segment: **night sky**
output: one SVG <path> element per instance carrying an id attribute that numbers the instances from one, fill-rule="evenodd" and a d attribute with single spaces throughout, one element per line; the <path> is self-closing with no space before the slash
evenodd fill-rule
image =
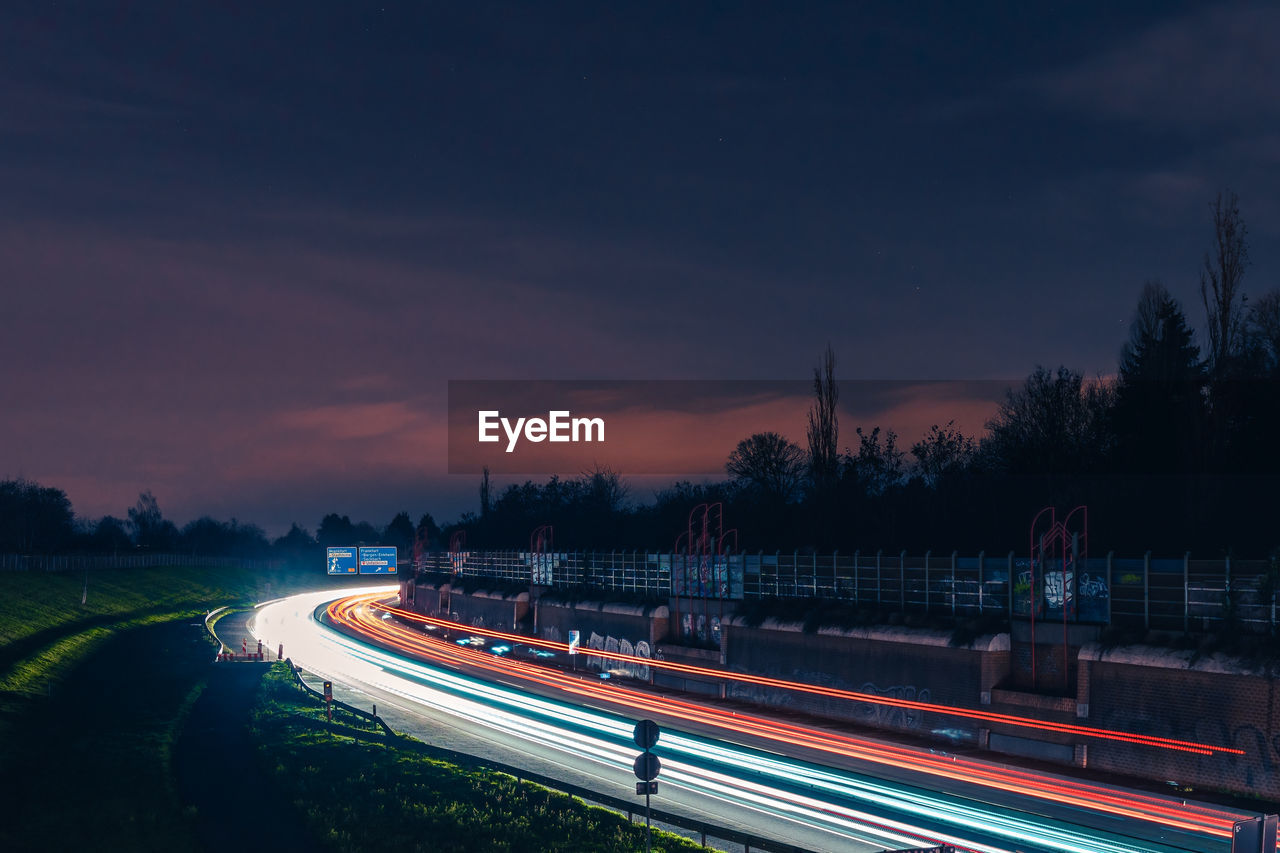
<path id="1" fill-rule="evenodd" d="M 830 341 L 843 379 L 1020 379 L 1039 363 L 1111 374 L 1143 280 L 1161 278 L 1202 329 L 1196 271 L 1211 238 L 1209 204 L 1222 186 L 1238 192 L 1253 251 L 1245 289 L 1258 294 L 1280 283 L 1280 8 L 1266 4 L 657 4 L 238 4 L 14 2 L 0 6 L 0 404 L 0 478 L 22 476 L 65 489 L 81 516 L 119 515 L 148 487 L 179 524 L 204 513 L 258 523 L 274 534 L 333 510 L 383 524 L 399 509 L 444 520 L 476 506 L 475 477 L 444 474 L 447 379 L 802 379 Z"/>

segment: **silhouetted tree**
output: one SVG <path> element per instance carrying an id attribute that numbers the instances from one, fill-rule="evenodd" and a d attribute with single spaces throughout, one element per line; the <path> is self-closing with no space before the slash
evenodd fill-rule
<path id="1" fill-rule="evenodd" d="M 322 556 L 315 538 L 304 528 L 293 522 L 288 533 L 276 539 L 272 544 L 272 549 L 278 557 L 300 564 L 304 563 L 309 560 L 316 560 Z"/>
<path id="2" fill-rule="evenodd" d="M 1208 361 L 1214 380 L 1226 378 L 1233 371 L 1232 362 L 1241 354 L 1243 338 L 1245 295 L 1242 289 L 1242 283 L 1249 260 L 1247 229 L 1240 215 L 1237 195 L 1229 190 L 1219 192 L 1211 207 L 1214 227 L 1214 241 L 1211 250 L 1205 253 L 1200 278 L 1200 293 L 1206 314 L 1209 344 Z"/>
<path id="3" fill-rule="evenodd" d="M 190 522 L 182 528 L 179 538 L 179 548 L 186 553 L 207 555 L 227 553 L 231 543 L 232 535 L 228 525 L 209 517 L 205 516 Z"/>
<path id="4" fill-rule="evenodd" d="M 630 494 L 630 487 L 620 474 L 607 467 L 597 467 L 592 471 L 584 472 L 578 482 L 579 492 L 579 499 L 584 507 L 591 512 L 613 514 L 621 513 L 625 508 Z"/>
<path id="5" fill-rule="evenodd" d="M 1206 377 L 1192 331 L 1177 300 L 1158 282 L 1145 283 L 1130 329 L 1130 338 L 1122 350 L 1111 424 L 1115 440 L 1113 469 L 1141 473 L 1191 473 L 1197 466 L 1205 412 L 1203 390 Z"/>
<path id="6" fill-rule="evenodd" d="M 415 528 L 407 512 L 399 512 L 385 528 L 381 540 L 382 544 L 396 547 L 400 556 L 406 556 L 411 553 L 416 534 Z"/>
<path id="7" fill-rule="evenodd" d="M 62 490 L 44 486 L 32 481 L 19 479 L 0 481 L 0 551 L 23 553 L 54 553 L 69 546 L 74 536 L 74 517 L 69 499 Z"/>
<path id="8" fill-rule="evenodd" d="M 265 534 L 257 525 L 242 524 L 234 518 L 226 523 L 204 516 L 185 525 L 178 537 L 176 545 L 179 550 L 196 555 L 255 557 L 265 556 L 270 547 Z"/>
<path id="9" fill-rule="evenodd" d="M 916 459 L 916 470 L 921 480 L 927 485 L 935 488 L 945 479 L 963 471 L 972 463 L 976 452 L 976 443 L 974 439 L 961 433 L 952 420 L 942 427 L 934 424 L 923 439 L 912 446 L 911 453 Z"/>
<path id="10" fill-rule="evenodd" d="M 1280 376 L 1280 289 L 1273 289 L 1252 303 L 1249 308 L 1246 330 L 1247 348 L 1255 375 L 1274 377 Z"/>
<path id="11" fill-rule="evenodd" d="M 135 506 L 128 509 L 128 522 L 135 544 L 140 548 L 156 551 L 169 551 L 175 548 L 178 538 L 177 528 L 172 522 L 164 518 L 156 499 L 149 489 L 140 494 Z"/>
<path id="12" fill-rule="evenodd" d="M 855 431 L 859 440 L 858 453 L 851 455 L 849 462 L 852 474 L 864 494 L 873 497 L 884 495 L 887 491 L 903 481 L 905 470 L 905 454 L 897 446 L 897 433 L 891 429 L 884 433 L 884 442 L 881 444 L 881 429 L 878 425 L 868 433 L 858 426 Z"/>
<path id="13" fill-rule="evenodd" d="M 807 432 L 809 455 L 809 471 L 814 493 L 821 498 L 829 495 L 839 475 L 838 430 L 838 416 L 837 412 L 838 390 L 834 377 L 835 357 L 833 350 L 829 344 L 824 354 L 822 367 L 814 369 L 813 387 L 815 399 L 809 411 Z"/>
<path id="14" fill-rule="evenodd" d="M 1102 382 L 1085 382 L 1081 374 L 1062 366 L 1054 373 L 1038 365 L 1021 389 L 1008 391 L 996 414 L 986 423 L 990 434 L 980 447 L 998 470 L 1017 475 L 1076 475 L 1098 470 L 1108 444 L 1107 414 L 1112 394 Z"/>
<path id="15" fill-rule="evenodd" d="M 725 466 L 727 473 L 744 486 L 755 491 L 769 503 L 786 503 L 795 497 L 805 474 L 805 453 L 800 447 L 776 432 L 756 433 L 741 441 L 730 454 Z"/>
<path id="16" fill-rule="evenodd" d="M 436 549 L 441 549 L 448 544 L 441 541 L 442 535 L 441 530 L 430 513 L 423 513 L 415 529 L 415 547 L 420 545 L 423 550 Z"/>
<path id="17" fill-rule="evenodd" d="M 323 548 L 349 546 L 356 544 L 357 539 L 354 528 L 348 516 L 331 513 L 323 517 L 317 530 L 316 539 L 319 545 Z"/>
<path id="18" fill-rule="evenodd" d="M 95 552 L 117 554 L 121 551 L 128 551 L 133 546 L 125 522 L 120 519 L 108 515 L 101 518 L 95 525 L 89 538 L 90 548 Z"/>

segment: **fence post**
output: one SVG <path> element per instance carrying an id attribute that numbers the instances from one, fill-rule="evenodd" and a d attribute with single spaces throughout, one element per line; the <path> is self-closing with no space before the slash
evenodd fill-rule
<path id="1" fill-rule="evenodd" d="M 816 547 L 812 557 L 812 574 L 811 578 L 814 599 L 818 598 L 817 560 Z"/>
<path id="2" fill-rule="evenodd" d="M 861 603 L 861 599 L 863 596 L 858 588 L 858 559 L 863 552 L 859 551 L 854 551 L 854 602 Z"/>
<path id="3" fill-rule="evenodd" d="M 1190 553 L 1188 550 L 1184 555 L 1183 565 L 1184 585 L 1184 634 L 1189 633 L 1189 565 Z"/>
<path id="4" fill-rule="evenodd" d="M 932 550 L 928 549 L 925 554 L 924 561 L 924 608 L 926 614 L 930 612 L 929 568 Z"/>
<path id="5" fill-rule="evenodd" d="M 1008 598 L 1008 610 L 1010 619 L 1012 624 L 1015 609 L 1014 600 L 1015 572 L 1015 552 L 1011 550 L 1008 554 L 1007 558 L 1008 584 L 1007 582 Z"/>
<path id="6" fill-rule="evenodd" d="M 1112 597 L 1111 592 L 1114 586 L 1113 571 L 1114 550 L 1108 552 L 1106 559 L 1106 574 L 1107 592 L 1106 623 L 1109 628 L 1112 621 Z"/>
<path id="7" fill-rule="evenodd" d="M 900 563 L 900 610 L 905 614 L 905 561 L 906 549 L 903 549 L 900 553 L 899 559 Z"/>
<path id="8" fill-rule="evenodd" d="M 839 549 L 834 549 L 832 556 L 832 589 L 833 597 L 838 599 L 842 597 L 839 593 L 839 588 L 838 559 Z"/>
<path id="9" fill-rule="evenodd" d="M 1149 583 L 1151 550 L 1145 552 L 1143 560 L 1143 604 L 1144 630 L 1150 630 L 1149 597 Z"/>
<path id="10" fill-rule="evenodd" d="M 952 579 L 951 588 L 951 608 L 953 620 L 956 614 L 956 585 L 957 581 L 956 577 L 957 569 L 957 550 L 952 551 L 950 561 L 950 567 Z"/>
<path id="11" fill-rule="evenodd" d="M 881 561 L 883 550 L 877 550 L 876 559 L 876 599 L 878 607 L 881 603 L 882 591 L 882 584 Z"/>
<path id="12" fill-rule="evenodd" d="M 985 551 L 980 551 L 978 557 L 978 602 L 979 618 L 984 614 L 984 597 Z"/>

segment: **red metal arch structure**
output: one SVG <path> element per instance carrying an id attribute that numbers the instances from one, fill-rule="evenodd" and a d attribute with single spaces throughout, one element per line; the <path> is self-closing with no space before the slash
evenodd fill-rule
<path id="1" fill-rule="evenodd" d="M 540 583 L 539 577 L 551 581 L 555 580 L 551 576 L 553 544 L 553 526 L 549 524 L 544 524 L 534 529 L 531 534 L 530 541 L 531 568 L 533 576 L 530 580 L 534 583 Z"/>
<path id="2" fill-rule="evenodd" d="M 1033 690 L 1037 688 L 1035 641 L 1037 616 L 1046 613 L 1055 599 L 1062 612 L 1063 638 L 1063 673 L 1064 685 L 1069 683 L 1069 657 L 1068 624 L 1074 614 L 1079 570 L 1087 558 L 1088 542 L 1088 506 L 1080 505 L 1071 510 L 1058 522 L 1056 507 L 1044 507 L 1032 520 L 1029 536 L 1031 587 L 1029 609 L 1031 628 L 1031 669 Z"/>
<path id="3" fill-rule="evenodd" d="M 451 567 L 454 574 L 459 574 L 465 560 L 466 534 L 466 530 L 457 530 L 452 535 L 448 547 Z"/>
<path id="4" fill-rule="evenodd" d="M 724 600 L 728 593 L 729 579 L 728 555 L 737 549 L 737 529 L 724 530 L 723 506 L 721 502 L 697 504 L 690 512 L 686 530 L 677 538 L 673 550 L 673 558 L 678 556 L 683 564 L 676 575 L 677 567 L 672 565 L 673 579 L 679 577 L 679 582 L 673 583 L 676 605 L 676 619 L 677 631 L 682 627 L 682 596 L 689 598 L 690 633 L 704 640 L 709 636 L 709 602 L 712 597 L 718 599 L 719 619 L 723 624 Z M 692 621 L 699 598 L 702 604 L 702 630 Z M 723 564 L 725 576 L 722 582 L 719 574 Z"/>

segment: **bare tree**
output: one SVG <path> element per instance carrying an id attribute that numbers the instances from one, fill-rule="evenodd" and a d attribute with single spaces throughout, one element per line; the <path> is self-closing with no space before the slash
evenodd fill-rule
<path id="1" fill-rule="evenodd" d="M 951 419 L 943 428 L 934 423 L 926 436 L 912 446 L 911 453 L 916 459 L 916 469 L 920 477 L 927 485 L 936 487 L 943 479 L 962 470 L 972 463 L 976 450 L 976 442 L 972 437 L 964 435 Z"/>
<path id="2" fill-rule="evenodd" d="M 612 514 L 620 512 L 625 508 L 630 495 L 630 487 L 619 473 L 606 466 L 597 465 L 592 470 L 582 472 L 578 482 L 582 500 L 596 509 Z"/>
<path id="3" fill-rule="evenodd" d="M 828 344 L 821 369 L 815 367 L 813 384 L 815 400 L 808 414 L 807 439 L 808 437 L 810 476 L 815 492 L 819 494 L 828 494 L 838 478 L 838 420 L 837 413 L 838 389 L 834 379 L 835 356 L 832 347 Z"/>
<path id="4" fill-rule="evenodd" d="M 793 498 L 803 477 L 804 467 L 804 452 L 800 447 L 776 432 L 765 432 L 755 434 L 739 442 L 727 460 L 725 468 L 730 475 L 747 486 L 757 489 L 769 498 L 785 502 Z"/>
<path id="5" fill-rule="evenodd" d="M 1237 194 L 1229 190 L 1220 191 L 1212 206 L 1214 229 L 1214 244 L 1211 251 L 1205 253 L 1200 278 L 1200 291 L 1208 326 L 1210 368 L 1215 378 L 1223 378 L 1231 362 L 1241 351 L 1243 343 L 1245 295 L 1241 287 L 1248 260 L 1247 229 L 1239 214 Z"/>
<path id="6" fill-rule="evenodd" d="M 878 496 L 901 483 L 905 473 L 905 453 L 897 447 L 898 434 L 891 429 L 884 433 L 884 440 L 881 444 L 881 427 L 876 426 L 869 432 L 864 432 L 862 427 L 856 428 L 855 432 L 859 439 L 859 447 L 856 455 L 851 455 L 851 462 L 858 481 L 867 495 Z"/>
<path id="7" fill-rule="evenodd" d="M 1082 374 L 1061 366 L 1054 372 L 1038 365 L 1019 390 L 1009 389 L 997 412 L 987 423 L 988 435 L 981 445 L 989 459 L 1006 472 L 1014 474 L 1078 474 L 1088 472 L 1107 452 L 1107 414 L 1113 402 L 1115 390 L 1103 381 L 1086 382 Z"/>
<path id="8" fill-rule="evenodd" d="M 1163 336 L 1163 312 L 1173 298 L 1160 280 L 1148 280 L 1143 285 L 1133 319 L 1129 328 L 1129 339 L 1122 348 L 1120 362 L 1122 373 L 1126 364 L 1131 364 L 1146 345 L 1151 341 L 1161 340 Z"/>
<path id="9" fill-rule="evenodd" d="M 1253 351 L 1263 371 L 1272 375 L 1280 373 L 1280 289 L 1273 289 L 1251 304 L 1248 317 L 1248 330 L 1249 346 Z"/>
<path id="10" fill-rule="evenodd" d="M 487 466 L 483 467 L 482 477 L 479 489 L 481 517 L 487 517 L 492 509 L 491 499 L 491 491 L 490 472 Z"/>

